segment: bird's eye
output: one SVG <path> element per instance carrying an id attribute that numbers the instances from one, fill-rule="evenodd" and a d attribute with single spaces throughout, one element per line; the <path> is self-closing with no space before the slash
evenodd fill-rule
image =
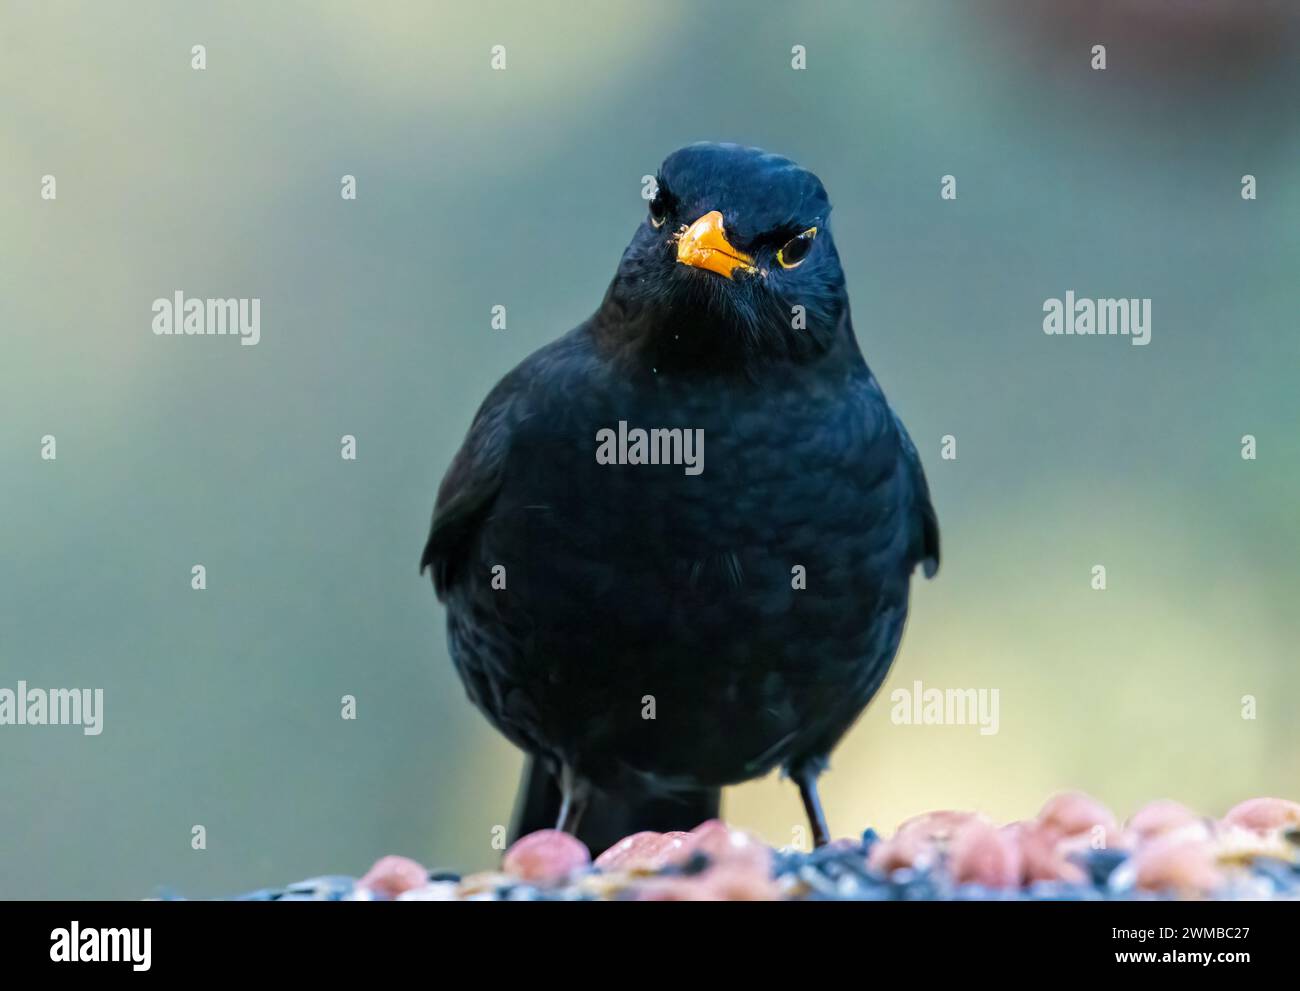
<path id="1" fill-rule="evenodd" d="M 779 264 L 786 269 L 795 268 L 805 260 L 819 229 L 812 227 L 789 241 L 778 251 L 777 258 Z"/>
<path id="2" fill-rule="evenodd" d="M 649 218 L 652 225 L 655 229 L 661 228 L 666 221 L 668 213 L 668 202 L 661 188 L 649 204 Z"/>

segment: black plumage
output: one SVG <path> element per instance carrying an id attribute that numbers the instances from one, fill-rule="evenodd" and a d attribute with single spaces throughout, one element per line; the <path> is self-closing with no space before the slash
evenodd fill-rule
<path id="1" fill-rule="evenodd" d="M 829 754 L 878 689 L 895 657 L 907 612 L 911 571 L 919 564 L 932 575 L 939 559 L 937 524 L 916 450 L 861 356 L 851 325 L 844 279 L 828 224 L 830 204 L 818 178 L 786 159 L 735 145 L 697 144 L 673 153 L 660 169 L 658 191 L 595 315 L 525 360 L 490 391 L 442 483 L 423 560 L 447 609 L 449 649 L 471 699 L 506 736 L 532 756 L 517 812 L 517 832 L 555 823 L 573 831 L 589 805 L 581 836 L 598 849 L 634 829 L 688 828 L 717 810 L 718 789 L 782 766 L 800 786 L 819 843 L 827 837 L 814 786 Z M 679 464 L 600 464 L 596 434 L 622 421 L 630 428 L 703 430 L 703 471 L 692 476 Z"/>

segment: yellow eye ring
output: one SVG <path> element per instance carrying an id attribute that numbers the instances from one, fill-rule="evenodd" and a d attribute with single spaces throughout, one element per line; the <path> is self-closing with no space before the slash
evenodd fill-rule
<path id="1" fill-rule="evenodd" d="M 777 260 L 783 269 L 792 269 L 798 267 L 806 258 L 818 231 L 818 227 L 812 227 L 786 243 L 777 253 Z"/>

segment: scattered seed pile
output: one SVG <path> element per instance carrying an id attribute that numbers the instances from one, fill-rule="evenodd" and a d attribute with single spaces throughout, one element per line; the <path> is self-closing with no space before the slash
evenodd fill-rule
<path id="1" fill-rule="evenodd" d="M 774 850 L 752 835 L 712 819 L 688 833 L 640 833 L 629 836 L 592 862 L 588 850 L 572 836 L 548 829 L 522 838 L 505 852 L 500 871 L 465 875 L 430 871 L 409 858 L 384 856 L 360 879 L 332 875 L 242 896 L 254 900 L 903 900 L 1224 898 L 1231 899 L 1300 899 L 1300 803 L 1270 798 L 1251 799 L 1234 807 L 1220 820 L 1202 817 L 1176 802 L 1158 801 L 1143 807 L 1121 826 L 1107 808 L 1084 794 L 1068 793 L 1052 797 L 1034 819 L 999 826 L 973 812 L 940 811 L 906 820 L 888 840 L 869 829 L 858 839 L 839 840 L 816 851 Z"/>

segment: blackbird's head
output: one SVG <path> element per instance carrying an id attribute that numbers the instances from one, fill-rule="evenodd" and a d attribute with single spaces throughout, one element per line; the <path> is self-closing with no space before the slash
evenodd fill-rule
<path id="1" fill-rule="evenodd" d="M 829 227 L 830 202 L 818 177 L 783 157 L 732 144 L 697 143 L 672 153 L 662 164 L 647 214 L 621 261 L 614 287 L 622 305 L 655 327 L 655 353 L 662 363 L 715 361 L 724 364 L 805 357 L 825 350 L 834 338 L 847 305 L 844 278 Z"/>

